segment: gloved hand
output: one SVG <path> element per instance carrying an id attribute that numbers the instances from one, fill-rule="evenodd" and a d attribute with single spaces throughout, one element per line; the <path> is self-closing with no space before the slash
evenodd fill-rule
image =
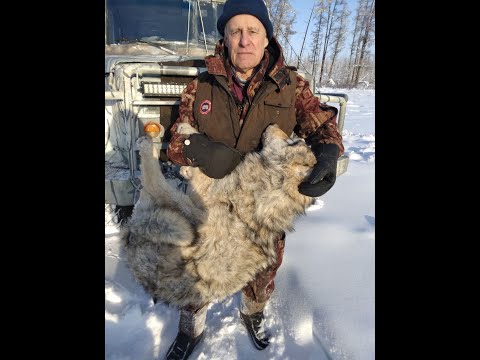
<path id="1" fill-rule="evenodd" d="M 222 178 L 233 171 L 243 158 L 240 152 L 222 143 L 209 140 L 207 136 L 202 134 L 192 134 L 184 143 L 183 152 L 184 156 L 192 161 L 192 166 L 196 167 L 198 166 L 203 173 L 212 178 L 218 179 Z"/>
<path id="2" fill-rule="evenodd" d="M 312 150 L 316 157 L 317 161 L 308 179 L 299 185 L 299 192 L 304 195 L 312 197 L 317 197 L 325 194 L 334 184 L 336 180 L 336 171 L 339 152 L 339 147 L 334 144 L 317 144 L 312 146 Z"/>

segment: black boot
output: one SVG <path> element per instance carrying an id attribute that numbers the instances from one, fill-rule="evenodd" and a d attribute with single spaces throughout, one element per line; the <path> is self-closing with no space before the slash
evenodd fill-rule
<path id="1" fill-rule="evenodd" d="M 263 311 L 255 313 L 251 315 L 245 315 L 240 310 L 240 317 L 242 322 L 246 328 L 250 337 L 252 340 L 254 345 L 257 349 L 262 350 L 266 348 L 269 344 L 270 334 L 263 330 L 263 324 L 264 318 Z"/>
<path id="2" fill-rule="evenodd" d="M 165 355 L 164 360 L 168 360 L 187 359 L 197 345 L 203 337 L 207 310 L 207 305 L 200 308 L 192 309 L 192 307 L 186 307 L 180 310 L 179 329 L 177 336 Z"/>
<path id="3" fill-rule="evenodd" d="M 203 338 L 204 332 L 194 338 L 192 338 L 180 331 L 168 350 L 163 360 L 183 360 L 188 359 L 195 347 L 201 340 Z"/>

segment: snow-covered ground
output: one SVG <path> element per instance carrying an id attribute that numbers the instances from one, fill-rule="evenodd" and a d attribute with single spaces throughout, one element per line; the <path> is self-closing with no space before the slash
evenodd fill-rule
<path id="1" fill-rule="evenodd" d="M 339 177 L 334 187 L 307 210 L 307 215 L 297 220 L 295 233 L 287 233 L 284 260 L 277 273 L 275 290 L 266 310 L 266 325 L 273 334 L 272 342 L 265 350 L 259 351 L 254 348 L 239 320 L 238 309 L 239 293 L 209 307 L 205 337 L 192 354 L 191 359 L 214 360 L 237 359 L 303 359 L 338 359 L 373 360 L 375 356 L 375 146 L 375 90 L 322 89 L 323 92 L 346 92 L 349 97 L 343 134 L 345 148 L 350 160 L 347 172 Z M 118 230 L 114 225 L 105 226 L 105 360 L 136 360 L 161 358 L 176 335 L 179 316 L 177 310 L 162 304 L 154 304 L 128 270 L 119 250 Z"/>

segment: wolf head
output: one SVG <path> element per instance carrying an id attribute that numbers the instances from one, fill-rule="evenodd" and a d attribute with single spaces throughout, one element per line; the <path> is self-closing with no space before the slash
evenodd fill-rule
<path id="1" fill-rule="evenodd" d="M 316 159 L 313 153 L 303 139 L 297 137 L 293 138 L 289 137 L 286 133 L 282 131 L 278 125 L 272 124 L 267 127 L 262 136 L 263 147 L 261 153 L 268 162 L 282 166 L 288 166 L 292 172 L 292 175 L 298 179 L 302 179 L 309 175 L 313 166 L 315 165 Z"/>

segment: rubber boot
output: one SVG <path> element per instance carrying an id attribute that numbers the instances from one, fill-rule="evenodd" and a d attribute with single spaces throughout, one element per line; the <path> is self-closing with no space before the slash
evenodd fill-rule
<path id="1" fill-rule="evenodd" d="M 175 339 L 169 348 L 163 360 L 185 360 L 189 357 L 197 345 L 203 338 L 207 311 L 207 306 L 205 306 L 195 311 L 187 309 L 182 309 L 180 312 L 179 331 Z"/>
<path id="2" fill-rule="evenodd" d="M 256 302 L 246 296 L 242 292 L 241 301 L 241 310 L 239 311 L 242 324 L 245 326 L 254 346 L 259 350 L 263 350 L 269 345 L 270 333 L 264 329 L 264 323 L 265 319 L 263 310 L 267 302 Z"/>

